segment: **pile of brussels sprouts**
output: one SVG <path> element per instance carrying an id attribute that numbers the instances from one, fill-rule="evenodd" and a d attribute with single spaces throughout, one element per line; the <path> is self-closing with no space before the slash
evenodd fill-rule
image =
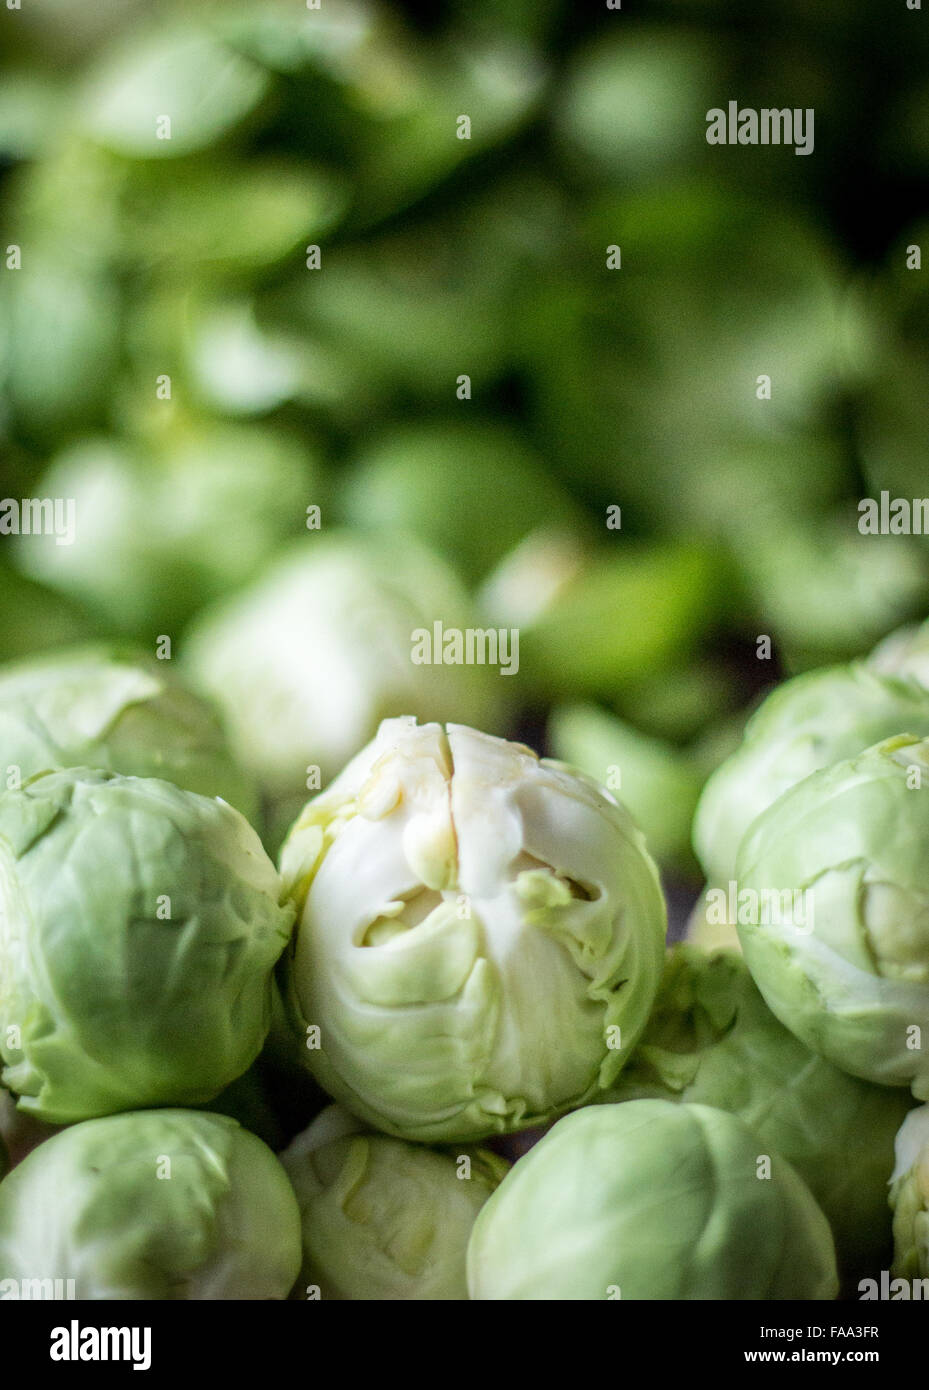
<path id="1" fill-rule="evenodd" d="M 697 808 L 693 838 L 711 883 L 685 942 L 666 948 L 666 899 L 644 836 L 622 804 L 586 773 L 465 725 L 392 716 L 294 820 L 275 867 L 249 817 L 261 826 L 257 788 L 235 766 L 212 708 L 165 664 L 120 648 L 77 648 L 0 670 L 0 1053 L 3 1069 L 0 1289 L 6 1297 L 101 1299 L 833 1299 L 891 1266 L 899 1278 L 929 1275 L 929 1106 L 929 1069 L 922 1037 L 929 1027 L 929 642 L 919 629 L 883 645 L 869 661 L 806 673 L 778 687 L 750 719 L 741 744 L 710 777 Z M 802 894 L 804 913 L 780 912 Z"/>

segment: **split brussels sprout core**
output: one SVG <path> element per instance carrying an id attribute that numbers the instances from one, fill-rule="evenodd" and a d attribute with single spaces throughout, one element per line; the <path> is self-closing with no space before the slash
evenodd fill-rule
<path id="1" fill-rule="evenodd" d="M 731 950 L 707 953 L 687 943 L 669 951 L 662 983 L 651 1019 L 632 1058 L 606 1099 L 617 1101 L 658 1098 L 713 1106 L 733 1113 L 794 1166 L 830 1220 L 841 1265 L 852 1272 L 864 1270 L 889 1247 L 891 1224 L 886 1191 L 894 1160 L 894 1137 L 913 1101 L 907 1092 L 868 1084 L 809 1051 L 768 1009 L 740 956 Z"/>
<path id="2" fill-rule="evenodd" d="M 883 739 L 904 732 L 929 737 L 929 691 L 912 679 L 883 674 L 862 663 L 808 672 L 785 683 L 768 696 L 746 726 L 743 743 L 707 781 L 694 818 L 694 848 L 711 883 L 725 883 L 733 878 L 739 845 L 750 824 L 783 793 L 814 772 L 852 756 Z"/>
<path id="3" fill-rule="evenodd" d="M 79 1299 L 238 1300 L 287 1298 L 300 1266 L 300 1232 L 297 1202 L 279 1161 L 261 1141 L 226 1116 L 167 1109 L 111 1116 L 79 1123 L 48 1139 L 23 1160 L 0 1185 L 0 1295 L 8 1280 L 34 1291 L 19 1297 L 66 1297 Z"/>
<path id="4" fill-rule="evenodd" d="M 621 1104 L 589 1107 L 562 1119 L 509 1173 L 478 1216 L 468 1250 L 468 1281 L 472 1299 L 658 1299 L 663 1300 L 832 1299 L 839 1288 L 829 1224 L 798 1174 L 734 1115 L 702 1105 L 639 1100 Z"/>
<path id="5" fill-rule="evenodd" d="M 14 768 L 22 781 L 44 771 L 84 766 L 135 776 L 157 776 L 189 791 L 222 797 L 253 821 L 256 810 L 256 794 L 248 779 L 234 766 L 217 715 L 169 672 L 170 665 L 137 652 L 107 647 L 78 647 L 57 655 L 37 657 L 0 667 L 0 774 L 7 787 Z"/>
<path id="6" fill-rule="evenodd" d="M 292 1142 L 281 1158 L 296 1192 L 302 1215 L 304 1261 L 297 1296 L 360 1300 L 467 1300 L 466 1263 L 467 1245 L 476 1216 L 509 1167 L 505 1160 L 483 1149 L 441 1152 L 372 1132 L 334 1105 Z"/>
<path id="7" fill-rule="evenodd" d="M 183 791 L 164 781 L 76 769 L 39 776 L 0 797 L 0 1051 L 4 1063 L 3 1080 L 30 1115 L 63 1124 L 115 1111 L 161 1104 L 197 1104 L 208 1100 L 249 1067 L 264 1043 L 271 1018 L 271 972 L 289 937 L 294 910 L 280 901 L 280 881 L 257 836 L 241 815 L 223 802 Z"/>
<path id="8" fill-rule="evenodd" d="M 920 1100 L 929 1097 L 929 824 L 929 741 L 901 734 L 810 777 L 786 793 L 753 825 L 742 845 L 739 859 L 740 937 L 748 967 L 771 1009 L 807 1046 L 854 1075 L 889 1086 L 909 1085 Z"/>
<path id="9" fill-rule="evenodd" d="M 661 973 L 666 915 L 655 866 L 629 814 L 595 783 L 522 747 L 458 725 L 418 724 L 408 717 L 384 721 L 375 739 L 301 815 L 282 850 L 282 876 L 299 909 L 298 931 L 286 958 L 288 999 L 306 1043 L 305 1060 L 326 1090 L 367 1121 L 398 1137 L 446 1143 L 526 1128 L 591 1099 L 615 1081 L 647 1019 Z"/>

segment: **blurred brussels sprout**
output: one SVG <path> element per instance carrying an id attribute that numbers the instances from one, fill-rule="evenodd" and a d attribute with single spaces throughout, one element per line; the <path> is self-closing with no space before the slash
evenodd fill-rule
<path id="1" fill-rule="evenodd" d="M 123 204 L 124 232 L 134 260 L 157 270 L 160 282 L 176 280 L 187 281 L 192 274 L 257 271 L 297 252 L 307 237 L 320 237 L 331 230 L 345 209 L 346 196 L 334 175 L 295 159 L 253 160 L 243 163 L 213 161 L 196 171 L 196 178 L 182 179 L 170 164 L 146 169 L 133 179 Z M 298 262 L 302 265 L 306 254 L 301 249 Z"/>
<path id="2" fill-rule="evenodd" d="M 364 1300 L 464 1300 L 468 1297 L 465 1265 L 467 1246 L 476 1215 L 510 1166 L 488 1150 L 466 1149 L 459 1154 L 441 1153 L 385 1135 L 365 1133 L 363 1126 L 337 1107 L 329 1107 L 280 1157 L 297 1195 L 303 1227 L 303 1265 L 299 1285 L 318 1290 L 322 1298 Z"/>
<path id="3" fill-rule="evenodd" d="M 685 754 L 645 734 L 596 706 L 574 705 L 556 707 L 549 720 L 548 737 L 554 757 L 573 765 L 614 792 L 644 832 L 649 847 L 659 864 L 686 870 L 691 867 L 690 826 L 700 787 L 700 776 Z"/>
<path id="4" fill-rule="evenodd" d="M 73 1286 L 73 1297 L 79 1300 L 211 1300 L 286 1299 L 300 1267 L 300 1223 L 296 1200 L 278 1160 L 261 1141 L 227 1117 L 173 1109 L 129 1113 L 89 1120 L 63 1130 L 36 1149 L 0 1185 L 0 1279 Z"/>
<path id="5" fill-rule="evenodd" d="M 697 738 L 694 750 L 694 762 L 705 771 L 716 747 L 724 745 L 732 722 L 731 712 L 740 699 L 744 699 L 744 672 L 736 672 L 715 653 L 712 658 L 697 652 L 690 659 L 632 681 L 618 692 L 616 703 L 620 713 L 642 731 L 660 740 L 681 741 Z"/>
<path id="6" fill-rule="evenodd" d="M 116 372 L 121 305 L 116 285 L 101 266 L 88 263 L 56 246 L 34 244 L 19 271 L 2 276 L 0 299 L 5 344 L 0 352 L 0 383 L 8 397 L 14 417 L 28 435 L 43 439 L 88 424 L 100 415 L 108 399 L 109 385 Z"/>
<path id="7" fill-rule="evenodd" d="M 546 71 L 536 51 L 519 41 L 481 40 L 471 25 L 449 42 L 434 42 L 428 51 L 419 50 L 409 35 L 399 36 L 394 50 L 380 42 L 354 80 L 353 99 L 368 118 L 358 140 L 356 219 L 368 225 L 406 207 L 465 163 L 515 137 L 526 126 L 545 90 Z"/>
<path id="8" fill-rule="evenodd" d="M 914 612 L 925 607 L 929 562 L 917 539 L 907 536 L 861 535 L 853 523 L 831 515 L 807 524 L 773 524 L 742 532 L 734 548 L 746 580 L 764 617 L 764 631 L 772 634 L 795 668 L 829 660 L 852 658 Z"/>
<path id="9" fill-rule="evenodd" d="M 454 406 L 459 376 L 468 375 L 473 393 L 484 390 L 501 374 L 511 352 L 512 324 L 506 313 L 512 277 L 511 265 L 469 248 L 459 225 L 450 221 L 392 232 L 386 237 L 326 249 L 323 273 L 308 272 L 289 292 L 281 310 L 313 336 L 348 352 L 353 365 L 374 381 L 413 392 L 417 398 L 440 396 Z"/>
<path id="10" fill-rule="evenodd" d="M 248 1068 L 264 1042 L 270 1023 L 272 969 L 289 937 L 294 909 L 280 901 L 281 884 L 254 831 L 239 813 L 218 799 L 211 800 L 158 780 L 74 769 L 41 775 L 0 797 L 0 1046 L 4 1083 L 18 1095 L 21 1108 L 42 1119 L 65 1123 L 136 1106 L 207 1101 Z"/>
<path id="11" fill-rule="evenodd" d="M 710 776 L 703 790 L 694 818 L 693 841 L 698 857 L 711 881 L 724 884 L 733 877 L 739 844 L 753 821 L 786 791 L 812 773 L 859 752 L 879 740 L 903 732 L 929 735 L 929 698 L 925 689 L 910 680 L 880 674 L 862 662 L 804 673 L 774 689 L 748 722 L 741 746 Z"/>
<path id="12" fill-rule="evenodd" d="M 72 544 L 58 544 L 55 535 L 20 536 L 16 561 L 28 575 L 82 598 L 117 629 L 145 639 L 173 633 L 203 603 L 248 580 L 283 540 L 299 535 L 306 525 L 308 505 L 320 503 L 318 471 L 303 446 L 287 433 L 257 425 L 215 424 L 173 428 L 149 445 L 136 447 L 115 439 L 86 440 L 63 450 L 53 461 L 39 484 L 42 495 L 74 499 L 75 534 Z"/>
<path id="13" fill-rule="evenodd" d="M 771 1152 L 737 1116 L 706 1106 L 639 1099 L 621 1104 L 589 1107 L 562 1119 L 508 1174 L 477 1217 L 468 1252 L 468 1281 L 472 1299 L 708 1300 L 834 1298 L 838 1289 L 834 1249 L 828 1223 L 805 1184 L 786 1160 Z"/>
<path id="14" fill-rule="evenodd" d="M 190 791 L 223 798 L 253 822 L 257 813 L 256 795 L 248 779 L 232 762 L 219 721 L 213 711 L 178 680 L 167 665 L 140 652 L 116 647 L 95 646 L 72 648 L 0 667 L 0 772 L 7 787 L 14 768 L 20 782 L 44 771 L 83 766 L 140 777 L 160 777 Z"/>
<path id="15" fill-rule="evenodd" d="M 718 567 L 709 551 L 696 546 L 631 543 L 614 553 L 603 547 L 580 572 L 557 591 L 552 602 L 521 631 L 521 658 L 525 682 L 547 696 L 574 698 L 584 695 L 615 696 L 617 686 L 666 668 L 695 645 L 701 631 L 711 623 L 718 600 Z"/>
<path id="16" fill-rule="evenodd" d="M 869 665 L 882 673 L 907 678 L 929 688 L 929 621 L 924 623 L 907 625 L 891 633 L 875 647 L 868 658 Z"/>
<path id="17" fill-rule="evenodd" d="M 929 829 L 929 742 L 903 733 L 811 775 L 785 793 L 754 822 L 742 842 L 738 857 L 739 933 L 748 967 L 771 1010 L 811 1049 L 853 1075 L 888 1086 L 909 1085 L 920 1100 L 929 1095 L 929 1067 L 921 1040 L 929 1028 L 929 863 L 924 849 Z"/>
<path id="18" fill-rule="evenodd" d="M 555 525 L 568 530 L 581 529 L 582 519 L 578 506 L 548 473 L 517 433 L 502 424 L 483 422 L 476 424 L 422 424 L 398 429 L 364 449 L 339 491 L 345 520 L 362 530 L 387 528 L 410 532 L 453 561 L 468 580 L 478 580 L 533 528 Z"/>
<path id="19" fill-rule="evenodd" d="M 251 113 L 269 90 L 268 73 L 196 25 L 183 23 L 145 30 L 136 28 L 118 38 L 87 74 L 78 104 L 78 123 L 91 139 L 113 152 L 134 159 L 175 159 L 214 145 Z"/>
<path id="20" fill-rule="evenodd" d="M 630 194 L 612 194 L 594 208 L 573 241 L 572 265 L 588 266 L 583 277 L 540 279 L 524 310 L 535 427 L 562 468 L 608 502 L 618 500 L 661 532 L 727 538 L 760 531 L 759 508 L 790 516 L 840 501 L 849 483 L 846 458 L 834 439 L 830 413 L 845 369 L 835 324 L 846 293 L 847 270 L 816 231 L 796 215 L 712 180 L 689 177 Z M 607 267 L 609 249 L 618 248 L 622 268 Z"/>
<path id="21" fill-rule="evenodd" d="M 375 739 L 299 817 L 281 853 L 282 875 L 300 913 L 294 948 L 287 956 L 288 999 L 308 1044 L 303 1059 L 329 1093 L 387 1133 L 429 1142 L 466 1140 L 523 1129 L 588 1100 L 613 1083 L 647 1018 L 660 973 L 666 920 L 657 871 L 631 818 L 603 789 L 524 748 L 459 725 L 424 724 L 405 718 L 384 721 Z"/>
<path id="22" fill-rule="evenodd" d="M 890 1201 L 893 1211 L 894 1254 L 893 1271 L 895 1276 L 908 1279 L 929 1277 L 929 1145 L 929 1105 L 923 1105 L 909 1114 L 903 1122 L 896 1139 L 896 1160 L 891 1181 Z"/>
<path id="23" fill-rule="evenodd" d="M 670 167 L 690 168 L 707 157 L 705 113 L 712 106 L 721 63 L 720 47 L 695 31 L 651 27 L 598 38 L 573 55 L 567 79 L 560 92 L 555 114 L 555 134 L 573 168 L 579 160 L 593 173 L 633 182 L 668 173 Z"/>
<path id="24" fill-rule="evenodd" d="M 496 724 L 500 673 L 485 665 L 414 663 L 414 633 L 421 628 L 432 635 L 434 621 L 461 631 L 473 626 L 469 601 L 452 571 L 430 552 L 403 535 L 366 536 L 333 533 L 316 535 L 285 552 L 265 575 L 240 595 L 200 617 L 185 640 L 188 670 L 225 712 L 234 748 L 272 797 L 300 794 L 329 776 L 371 737 L 381 718 L 404 709 Z"/>
<path id="25" fill-rule="evenodd" d="M 651 1020 L 628 1064 L 607 1097 L 615 1101 L 655 1098 L 707 1105 L 734 1113 L 794 1167 L 822 1208 L 833 1229 L 840 1265 L 852 1272 L 866 1268 L 885 1253 L 891 1235 L 886 1186 L 893 1166 L 893 1139 L 913 1101 L 907 1093 L 857 1080 L 811 1052 L 768 1010 L 741 957 L 729 950 L 710 954 L 686 943 L 671 949 Z"/>

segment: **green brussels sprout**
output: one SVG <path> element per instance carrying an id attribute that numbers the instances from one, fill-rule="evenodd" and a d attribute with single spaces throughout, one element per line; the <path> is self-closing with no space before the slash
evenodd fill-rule
<path id="1" fill-rule="evenodd" d="M 352 1111 L 392 1135 L 429 1142 L 468 1140 L 529 1127 L 588 1100 L 613 1083 L 645 1023 L 660 976 L 667 917 L 656 868 L 629 814 L 595 783 L 516 745 L 459 725 L 418 724 L 410 717 L 384 721 L 375 739 L 299 817 L 281 853 L 282 874 L 301 914 L 293 947 L 286 957 L 288 1001 L 305 1040 L 304 1060 L 327 1091 Z"/>
<path id="2" fill-rule="evenodd" d="M 7 1280 L 54 1287 L 60 1281 L 66 1296 L 82 1300 L 210 1300 L 287 1299 L 300 1267 L 300 1224 L 296 1199 L 278 1160 L 261 1141 L 227 1117 L 175 1109 L 131 1112 L 89 1120 L 61 1131 L 27 1156 L 0 1185 L 0 1289 Z"/>
<path id="3" fill-rule="evenodd" d="M 257 813 L 256 794 L 247 777 L 233 764 L 216 714 L 174 676 L 169 663 L 117 647 L 92 646 L 69 649 L 0 667 L 0 775 L 8 786 L 12 769 L 17 769 L 20 782 L 44 771 L 83 766 L 140 777 L 159 777 L 189 791 L 222 797 L 252 821 Z"/>
<path id="4" fill-rule="evenodd" d="M 828 1223 L 801 1178 L 784 1158 L 770 1152 L 737 1116 L 703 1105 L 639 1100 L 621 1104 L 589 1107 L 563 1118 L 508 1174 L 477 1217 L 468 1250 L 468 1282 L 471 1299 L 614 1299 L 705 1300 L 835 1298 L 838 1287 L 834 1249 Z"/>
<path id="5" fill-rule="evenodd" d="M 742 745 L 708 778 L 696 810 L 692 840 L 698 857 L 710 881 L 724 884 L 733 878 L 739 845 L 750 824 L 788 789 L 818 770 L 857 753 L 880 740 L 902 732 L 929 735 L 929 693 L 913 681 L 883 675 L 861 662 L 801 674 L 777 688 L 765 699 L 746 726 Z"/>
<path id="6" fill-rule="evenodd" d="M 650 849 L 659 864 L 686 870 L 691 867 L 690 824 L 701 784 L 696 769 L 684 753 L 642 732 L 603 710 L 591 706 L 575 705 L 556 707 L 549 721 L 548 736 L 554 756 L 576 767 L 613 790 L 642 829 Z"/>
<path id="7" fill-rule="evenodd" d="M 829 1219 L 842 1267 L 858 1271 L 883 1253 L 891 1235 L 886 1186 L 894 1163 L 894 1137 L 913 1101 L 906 1092 L 872 1085 L 850 1076 L 808 1050 L 767 1008 L 739 954 L 727 950 L 709 954 L 687 943 L 670 950 L 654 1011 L 636 1050 L 607 1099 L 618 1101 L 653 1098 L 709 1105 L 735 1114 L 795 1168 Z"/>
<path id="8" fill-rule="evenodd" d="M 294 909 L 280 900 L 281 884 L 254 831 L 237 811 L 218 799 L 211 800 L 158 780 L 73 769 L 41 775 L 0 797 L 0 1056 L 5 1064 L 2 1078 L 28 1113 L 52 1122 L 67 1123 L 119 1110 L 161 1104 L 197 1104 L 209 1100 L 250 1066 L 267 1036 L 271 1009 L 271 972 L 289 937 Z"/>
<path id="9" fill-rule="evenodd" d="M 238 759 L 255 773 L 270 796 L 306 795 L 311 769 L 328 779 L 373 735 L 381 718 L 403 709 L 494 724 L 501 680 L 493 667 L 470 665 L 414 664 L 413 633 L 421 627 L 432 633 L 435 620 L 462 630 L 472 625 L 469 601 L 452 572 L 439 559 L 407 538 L 320 534 L 291 548 L 255 585 L 199 618 L 185 640 L 190 675 L 215 699 L 224 712 Z"/>
<path id="10" fill-rule="evenodd" d="M 929 742 L 903 733 L 808 777 L 787 792 L 753 823 L 741 845 L 737 866 L 739 933 L 748 966 L 769 1007 L 798 1038 L 846 1072 L 888 1086 L 909 1085 L 920 1100 L 929 1097 L 929 1061 L 923 1039 L 929 1035 L 929 859 L 925 851 L 929 830 Z"/>
<path id="11" fill-rule="evenodd" d="M 893 1210 L 894 1258 L 892 1271 L 897 1277 L 926 1279 L 929 1275 L 929 1105 L 923 1105 L 909 1114 L 903 1122 L 896 1139 L 896 1161 L 891 1180 L 890 1203 Z"/>
<path id="12" fill-rule="evenodd" d="M 305 1288 L 329 1299 L 376 1300 L 467 1300 L 466 1264 L 467 1245 L 476 1216 L 509 1167 L 505 1160 L 486 1150 L 466 1149 L 459 1153 L 442 1153 L 384 1135 L 364 1132 L 364 1126 L 334 1105 L 293 1141 L 280 1158 L 296 1192 L 301 1212 L 303 1236 L 303 1266 L 296 1296 Z"/>

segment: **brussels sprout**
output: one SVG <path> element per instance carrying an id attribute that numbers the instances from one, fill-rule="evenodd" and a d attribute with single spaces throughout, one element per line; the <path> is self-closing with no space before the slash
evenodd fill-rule
<path id="1" fill-rule="evenodd" d="M 561 1120 L 509 1173 L 478 1215 L 468 1250 L 468 1280 L 471 1299 L 832 1299 L 838 1288 L 834 1250 L 828 1223 L 804 1183 L 787 1161 L 770 1151 L 738 1117 L 708 1106 L 639 1099 L 625 1104 L 588 1107 Z"/>
<path id="2" fill-rule="evenodd" d="M 893 1273 L 902 1278 L 929 1278 L 929 1105 L 923 1105 L 909 1114 L 902 1124 L 896 1139 L 896 1161 L 891 1180 L 890 1201 L 893 1211 L 894 1258 Z"/>
<path id="3" fill-rule="evenodd" d="M 260 1050 L 270 1024 L 272 968 L 288 939 L 294 910 L 280 901 L 280 882 L 254 831 L 236 810 L 163 781 L 76 769 L 42 775 L 0 797 L 0 1047 L 4 1083 L 19 1096 L 22 1109 L 44 1120 L 65 1123 L 119 1110 L 157 1104 L 205 1102 L 248 1068 Z"/>
<path id="4" fill-rule="evenodd" d="M 809 1047 L 848 1073 L 889 1086 L 911 1085 L 919 1099 L 929 1098 L 929 1063 L 923 1039 L 929 1035 L 929 819 L 929 742 L 903 733 L 818 772 L 792 788 L 755 821 L 742 843 L 738 858 L 739 933 L 748 967 L 772 1011 Z"/>
<path id="5" fill-rule="evenodd" d="M 573 705 L 555 708 L 549 723 L 549 739 L 554 755 L 614 790 L 644 832 L 650 849 L 658 862 L 686 870 L 693 864 L 689 841 L 691 821 L 700 786 L 699 775 L 687 755 L 649 736 L 602 710 L 592 706 Z"/>
<path id="6" fill-rule="evenodd" d="M 339 1107 L 329 1107 L 280 1157 L 296 1192 L 301 1210 L 304 1252 L 300 1286 L 318 1291 L 323 1298 L 365 1300 L 467 1300 L 466 1248 L 476 1215 L 509 1167 L 504 1160 L 486 1150 L 464 1150 L 459 1154 L 443 1153 L 380 1134 L 372 1134 Z"/>
<path id="7" fill-rule="evenodd" d="M 328 1093 L 389 1134 L 425 1141 L 467 1140 L 528 1127 L 593 1097 L 615 1080 L 646 1019 L 660 976 L 666 918 L 657 871 L 629 814 L 594 783 L 523 748 L 458 725 L 425 724 L 404 718 L 384 721 L 375 739 L 299 817 L 281 853 L 282 873 L 301 913 L 296 939 L 287 957 L 288 999 L 307 1042 L 304 1058 Z"/>
<path id="8" fill-rule="evenodd" d="M 316 536 L 292 548 L 251 588 L 199 619 L 186 639 L 189 672 L 225 711 L 234 746 L 242 763 L 253 770 L 271 796 L 306 793 L 311 768 L 328 778 L 372 736 L 381 718 L 408 707 L 424 714 L 494 723 L 499 673 L 487 666 L 413 663 L 413 633 L 420 627 L 432 633 L 435 620 L 462 630 L 470 626 L 469 601 L 451 571 L 429 552 L 406 540 L 334 533 Z"/>
<path id="9" fill-rule="evenodd" d="M 222 797 L 253 821 L 257 810 L 255 793 L 246 776 L 232 763 L 218 719 L 210 708 L 184 686 L 171 672 L 169 664 L 123 648 L 98 646 L 75 648 L 0 667 L 0 775 L 7 786 L 14 768 L 22 781 L 44 771 L 83 766 L 140 777 L 156 776 L 194 792 Z"/>
<path id="10" fill-rule="evenodd" d="M 850 1076 L 811 1052 L 776 1020 L 765 1004 L 740 956 L 728 950 L 710 955 L 691 945 L 680 945 L 669 952 L 654 1012 L 632 1058 L 608 1096 L 612 1101 L 658 1098 L 713 1106 L 733 1113 L 796 1168 L 830 1221 L 841 1265 L 856 1271 L 883 1252 L 891 1236 L 886 1184 L 893 1166 L 893 1139 L 913 1101 L 905 1092 L 871 1085 Z"/>
<path id="11" fill-rule="evenodd" d="M 65 1129 L 34 1150 L 0 1185 L 0 1288 L 5 1280 L 73 1284 L 73 1297 L 79 1300 L 209 1300 L 286 1299 L 301 1265 L 299 1213 L 294 1195 L 278 1160 L 261 1141 L 227 1117 L 173 1109 L 129 1113 L 90 1120 Z"/>
<path id="12" fill-rule="evenodd" d="M 816 771 L 857 753 L 879 740 L 903 732 L 929 735 L 929 694 L 915 682 L 883 675 L 861 662 L 804 673 L 778 687 L 765 700 L 747 724 L 742 745 L 709 777 L 697 807 L 693 830 L 694 847 L 709 880 L 724 884 L 733 878 L 739 844 L 751 823 L 786 790 Z"/>

